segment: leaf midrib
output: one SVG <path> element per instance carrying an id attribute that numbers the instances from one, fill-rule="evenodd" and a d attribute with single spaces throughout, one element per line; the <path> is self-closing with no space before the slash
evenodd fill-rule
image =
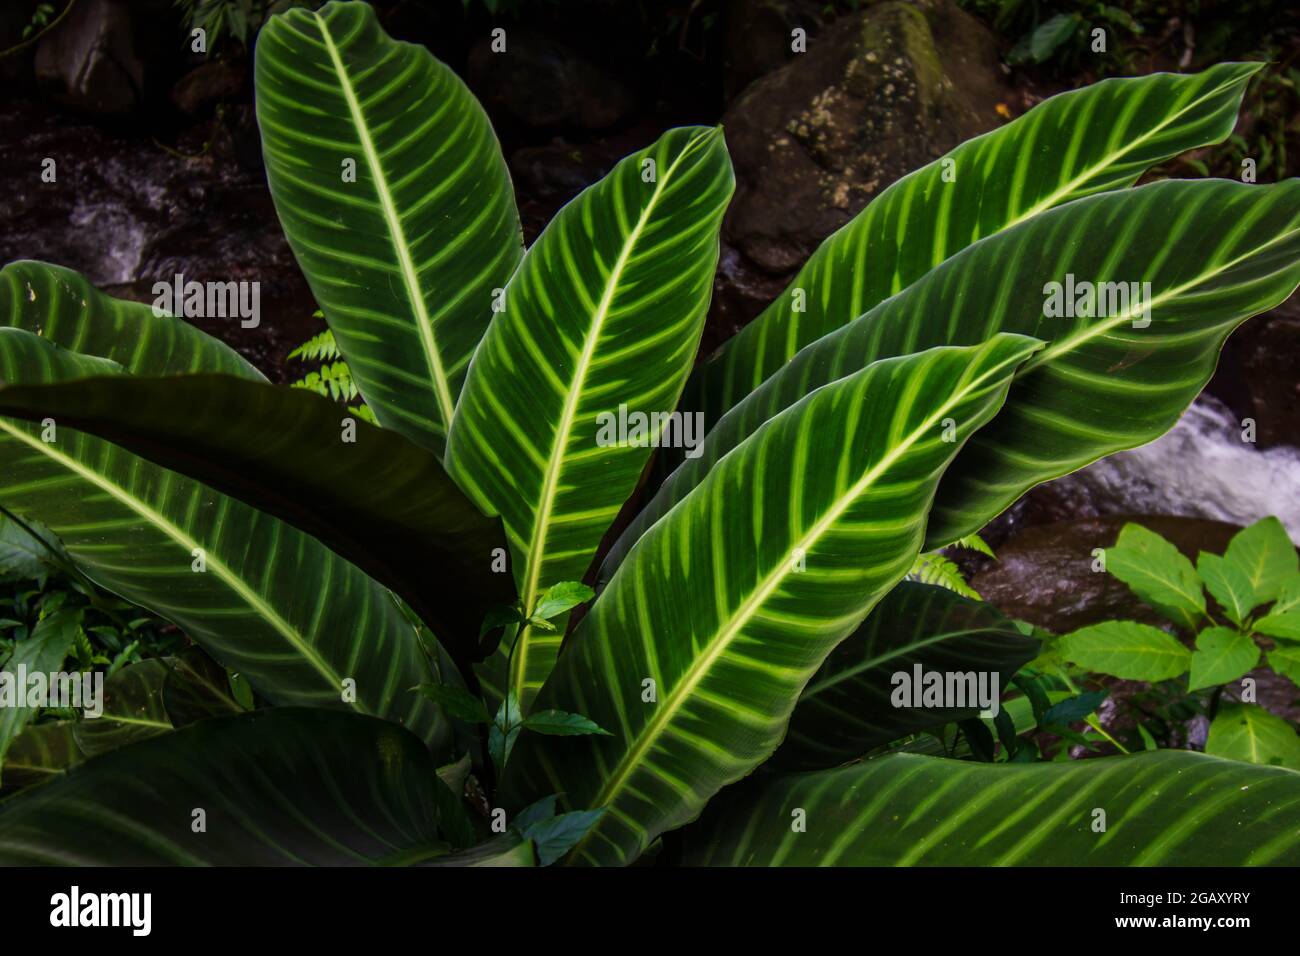
<path id="1" fill-rule="evenodd" d="M 800 699 L 805 700 L 813 697 L 843 682 L 855 679 L 863 673 L 879 666 L 884 663 L 928 646 L 962 637 L 973 636 L 989 632 L 993 628 L 967 628 L 961 630 L 941 632 L 930 637 L 914 641 L 856 664 L 805 688 Z"/>
<path id="2" fill-rule="evenodd" d="M 1018 369 L 1015 377 L 1019 378 L 1029 374 L 1039 366 L 1048 363 L 1062 355 L 1073 351 L 1090 341 L 1132 321 L 1141 310 L 1135 310 L 1131 302 L 1129 308 L 1105 321 L 1088 326 L 1075 334 L 1051 343 L 1039 353 L 1028 360 Z M 1142 308 L 1154 309 L 1246 260 L 1254 257 L 1271 246 L 1300 235 L 1300 227 L 1275 236 L 1262 244 L 1251 247 L 1250 251 L 1233 259 L 1225 261 L 1179 285 L 1173 286 L 1152 297 Z"/>
<path id="3" fill-rule="evenodd" d="M 1193 100 L 1177 112 L 1169 115 L 1160 123 L 1132 140 L 1124 147 L 1107 155 L 1103 160 L 1088 168 L 1009 222 L 1000 231 L 1011 228 L 1054 206 L 1093 177 L 1116 163 L 1135 148 L 1161 132 L 1170 124 L 1200 106 L 1203 102 L 1216 96 L 1234 84 L 1246 82 L 1250 76 L 1236 77 Z"/>
<path id="4" fill-rule="evenodd" d="M 702 681 L 716 661 L 766 600 L 793 571 L 789 562 L 778 562 L 766 577 L 735 610 L 728 625 L 713 638 L 707 650 L 699 657 L 669 694 L 664 703 L 637 736 L 635 743 L 628 749 L 591 805 L 597 807 L 611 803 L 639 766 L 643 755 L 648 752 L 696 686 Z M 1001 374 L 1008 360 L 1004 360 L 970 381 L 953 394 L 837 499 L 794 547 L 806 552 L 871 485 L 889 469 L 928 431 L 949 411 L 989 379 Z M 577 855 L 593 833 L 599 829 L 597 824 L 571 851 Z M 617 574 L 624 573 L 625 561 Z"/>
<path id="5" fill-rule="evenodd" d="M 644 228 L 679 164 L 703 141 L 715 133 L 708 131 L 692 138 L 682 149 L 667 170 L 659 176 L 653 194 L 627 237 L 609 274 L 570 383 L 560 421 L 556 429 L 543 480 L 537 516 L 533 523 L 526 561 L 526 578 L 521 597 L 525 613 L 530 614 L 538 591 L 546 541 L 548 537 L 552 510 L 564 459 L 563 450 L 567 448 L 578 405 L 603 327 L 627 264 Z M 526 623 L 515 642 L 507 691 L 514 691 L 522 703 L 526 684 L 528 652 L 533 629 Z"/>
<path id="6" fill-rule="evenodd" d="M 432 324 L 419 284 L 418 277 L 398 212 L 390 191 L 387 179 L 359 102 L 338 50 L 324 20 L 319 13 L 313 13 L 336 75 L 361 146 L 372 173 L 373 181 L 394 250 L 397 255 L 408 299 L 415 314 L 416 326 L 432 377 L 444 429 L 448 428 L 452 419 L 454 407 L 447 378 L 437 346 Z"/>
<path id="7" fill-rule="evenodd" d="M 124 488 L 0 418 L 0 429 L 61 465 L 110 495 L 174 541 L 188 554 L 197 549 L 204 552 L 207 571 L 220 579 L 258 615 L 283 637 L 296 652 L 334 688 L 342 688 L 342 678 L 301 634 L 259 595 L 252 587 L 222 561 L 162 514 Z M 357 700 L 349 705 L 367 715 L 369 710 Z"/>

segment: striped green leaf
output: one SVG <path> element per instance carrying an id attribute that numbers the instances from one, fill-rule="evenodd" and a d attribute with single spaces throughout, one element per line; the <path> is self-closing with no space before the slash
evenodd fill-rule
<path id="1" fill-rule="evenodd" d="M 237 716 L 208 720 L 95 757 L 48 782 L 0 802 L 0 865 L 154 866 L 159 865 L 340 865 L 413 863 L 447 852 L 437 808 L 435 765 L 420 740 L 390 722 L 340 712 L 297 708 L 279 708 Z M 200 810 L 204 827 L 196 826 Z"/>
<path id="2" fill-rule="evenodd" d="M 295 8 L 271 19 L 258 35 L 255 60 L 257 112 L 272 197 L 288 240 L 367 403 L 381 423 L 440 454 L 469 361 L 490 319 L 493 291 L 504 286 L 522 256 L 522 236 L 506 165 L 485 113 L 461 81 L 423 47 L 390 40 L 368 4 L 330 2 L 317 12 Z"/>
<path id="3" fill-rule="evenodd" d="M 536 848 L 532 840 L 523 840 L 518 835 L 510 834 L 472 848 L 422 862 L 414 865 L 421 867 L 533 867 L 538 865 Z"/>
<path id="4" fill-rule="evenodd" d="M 74 738 L 75 721 L 64 720 L 29 725 L 15 738 L 4 756 L 0 776 L 0 796 L 6 796 L 16 791 L 54 778 L 65 770 L 81 762 L 84 757 Z"/>
<path id="5" fill-rule="evenodd" d="M 808 347 L 732 410 L 710 431 L 699 457 L 682 463 L 625 533 L 607 563 L 613 569 L 639 534 L 682 498 L 716 462 L 762 423 L 815 388 L 881 359 L 945 344 L 970 345 L 1000 331 L 1032 335 L 1050 344 L 1019 372 L 1003 412 L 974 438 L 944 477 L 927 532 L 927 551 L 977 530 L 1034 485 L 1071 472 L 1107 454 L 1149 442 L 1170 428 L 1212 375 L 1223 341 L 1240 322 L 1285 300 L 1300 282 L 1300 179 L 1269 186 L 1216 181 L 1171 181 L 1085 198 L 1048 211 L 961 251 L 894 297 Z M 1131 307 L 1107 307 L 1105 316 L 1050 317 L 1048 283 L 1065 283 L 1071 274 L 1075 283 L 1150 282 L 1150 322 Z"/>
<path id="6" fill-rule="evenodd" d="M 17 261 L 0 269 L 0 327 L 16 327 L 32 332 L 65 349 L 110 360 L 136 375 L 172 376 L 200 372 L 221 373 L 258 381 L 266 380 L 248 362 L 223 343 L 192 326 L 167 315 L 156 316 L 150 306 L 108 297 L 77 273 L 61 267 L 33 261 Z"/>
<path id="7" fill-rule="evenodd" d="M 563 793 L 572 808 L 606 811 L 571 854 L 578 862 L 629 863 L 660 834 L 690 821 L 717 790 L 747 774 L 777 748 L 799 693 L 830 652 L 907 573 L 920 546 L 931 496 L 942 471 L 961 445 L 1002 403 L 1012 372 L 1042 344 L 1022 336 L 998 336 L 980 347 L 939 349 L 880 363 L 815 392 L 762 429 L 717 467 L 697 490 L 642 539 L 573 635 L 535 706 L 583 714 L 610 732 L 609 736 L 543 738 L 523 733 L 502 782 L 509 799 L 520 806 L 545 793 Z M 949 417 L 960 423 L 949 437 L 942 423 Z"/>
<path id="8" fill-rule="evenodd" d="M 46 417 L 105 440 L 257 508 L 306 532 L 398 593 L 440 637 L 463 670 L 476 658 L 478 629 L 488 609 L 514 600 L 514 586 L 507 575 L 489 573 L 495 549 L 507 547 L 500 519 L 485 517 L 447 474 L 436 456 L 394 432 L 355 418 L 321 395 L 230 375 L 193 374 L 184 376 L 109 375 L 0 389 L 0 413 L 39 422 Z"/>
<path id="9" fill-rule="evenodd" d="M 1227 63 L 1190 76 L 1160 73 L 1138 78 L 1111 79 L 1050 98 L 1007 125 L 962 144 L 948 154 L 889 186 L 856 217 L 821 244 L 784 293 L 693 375 L 684 400 L 685 408 L 704 410 L 709 426 L 805 347 L 910 285 L 938 264 L 978 240 L 1025 221 L 1037 213 L 1083 196 L 1133 184 L 1145 170 L 1182 152 L 1222 140 L 1231 133 L 1248 79 L 1261 67 L 1256 63 Z"/>
<path id="10" fill-rule="evenodd" d="M 61 552 L 61 547 L 48 530 L 34 527 L 28 522 L 20 523 L 0 514 L 0 580 L 34 580 L 42 590 L 50 574 L 70 567 L 70 563 Z"/>
<path id="11" fill-rule="evenodd" d="M 388 591 L 310 537 L 273 518 L 199 484 L 144 461 L 103 440 L 66 428 L 0 418 L 0 502 L 20 516 L 35 518 L 58 535 L 71 558 L 94 582 L 177 624 L 221 662 L 242 674 L 264 698 L 276 703 L 343 706 L 400 721 L 437 747 L 446 742 L 449 729 L 435 706 L 407 689 L 429 679 L 430 669 L 416 633 Z M 28 384 L 105 374 L 113 369 L 110 360 L 78 355 L 24 329 L 0 327 L 0 382 Z M 179 341 L 163 338 L 138 340 L 141 356 L 159 341 L 178 349 Z M 170 362 L 202 364 L 206 356 L 197 350 L 186 359 L 171 352 Z M 114 353 L 126 356 L 132 348 L 128 331 Z M 55 312 L 54 324 L 66 328 L 63 314 Z"/>
<path id="12" fill-rule="evenodd" d="M 513 568 L 521 599 L 528 612 L 550 584 L 582 579 L 605 532 L 634 487 L 676 403 L 695 354 L 709 300 L 718 252 L 719 223 L 735 182 L 721 130 L 693 127 L 670 130 L 655 144 L 622 160 L 611 173 L 564 208 L 536 241 L 507 287 L 503 311 L 497 314 L 475 356 L 449 437 L 448 469 L 484 509 L 501 515 L 513 550 Z M 509 685 L 526 710 L 554 663 L 563 633 L 562 621 L 553 633 L 526 626 L 515 641 Z M 659 416 L 640 443 L 609 425 L 632 415 Z"/>
<path id="13" fill-rule="evenodd" d="M 823 866 L 947 865 L 952 866 L 1211 866 L 1300 864 L 1300 774 L 1187 752 L 1164 750 L 1133 755 L 1057 763 L 985 764 L 901 754 L 821 773 L 787 775 L 740 786 L 710 807 L 707 817 L 687 832 L 686 865 Z M 805 831 L 791 826 L 801 810 Z"/>
<path id="14" fill-rule="evenodd" d="M 855 632 L 838 645 L 805 687 L 793 711 L 784 743 L 771 759 L 774 766 L 792 770 L 826 769 L 862 756 L 875 747 L 939 724 L 975 716 L 981 708 L 972 706 L 943 709 L 895 705 L 896 673 L 914 680 L 918 666 L 924 672 L 994 675 L 997 697 L 1014 673 L 1038 653 L 1039 642 L 1024 635 L 993 606 L 965 598 L 945 588 L 903 581 L 889 592 Z"/>
<path id="15" fill-rule="evenodd" d="M 96 717 L 87 716 L 77 722 L 74 733 L 77 745 L 86 756 L 94 756 L 131 743 L 169 732 L 174 729 L 164 706 L 163 691 L 168 675 L 175 663 L 173 659 L 149 659 L 122 667 L 103 682 L 102 713 Z"/>
<path id="16" fill-rule="evenodd" d="M 169 719 L 176 728 L 210 717 L 236 714 L 244 710 L 233 693 L 228 672 L 198 647 L 189 647 L 179 654 L 169 672 L 163 688 L 163 705 Z"/>

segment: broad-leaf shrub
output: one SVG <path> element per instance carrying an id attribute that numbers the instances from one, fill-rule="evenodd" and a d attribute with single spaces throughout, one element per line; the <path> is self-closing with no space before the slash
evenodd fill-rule
<path id="1" fill-rule="evenodd" d="M 663 835 L 692 822 L 726 786 L 726 804 L 686 832 L 686 862 L 1295 863 L 1300 778 L 1290 771 L 1177 752 L 1056 764 L 981 764 L 910 753 L 830 769 L 930 725 L 971 716 L 970 707 L 895 706 L 879 685 L 899 662 L 1014 674 L 1034 644 L 979 603 L 904 580 L 920 553 L 970 535 L 1032 485 L 1163 434 L 1203 386 L 1231 329 L 1285 299 L 1300 282 L 1300 183 L 1168 182 L 1128 189 L 1151 166 L 1229 135 L 1252 64 L 1108 82 L 1057 97 L 896 183 L 821 247 L 782 297 L 689 381 L 733 178 L 721 129 L 673 128 L 574 199 L 526 252 L 504 160 L 482 110 L 456 76 L 421 48 L 389 40 L 365 3 L 336 3 L 272 18 L 257 42 L 257 105 L 273 198 L 289 240 L 377 427 L 302 389 L 274 388 L 227 347 L 177 319 L 104 296 L 68 270 L 24 261 L 0 271 L 0 504 L 49 528 L 87 577 L 176 623 L 218 661 L 244 675 L 268 707 L 129 742 L 0 804 L 0 859 L 12 862 L 631 863 Z M 677 412 L 702 413 L 712 429 L 617 542 L 583 619 L 565 635 L 568 584 L 589 574 L 604 537 Z M 492 827 L 458 798 L 470 767 L 491 786 Z M 623 409 L 654 423 L 650 434 L 602 436 L 600 422 Z M 1109 301 L 1051 302 L 1052 283 L 1106 286 Z M 192 829 L 191 807 L 209 808 L 207 832 Z"/>

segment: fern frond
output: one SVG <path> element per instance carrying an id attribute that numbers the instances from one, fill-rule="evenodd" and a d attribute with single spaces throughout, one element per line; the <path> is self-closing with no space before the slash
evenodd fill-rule
<path id="1" fill-rule="evenodd" d="M 980 594 L 968 584 L 957 565 L 939 552 L 933 552 L 918 555 L 908 575 L 911 580 L 942 587 L 969 598 L 980 599 Z"/>
<path id="2" fill-rule="evenodd" d="M 330 361 L 339 359 L 341 355 L 334 337 L 332 330 L 327 329 L 296 348 L 288 354 L 288 358 L 304 361 Z"/>
<path id="3" fill-rule="evenodd" d="M 978 552 L 996 560 L 996 555 L 992 549 L 979 534 L 974 533 L 958 539 L 949 547 Z"/>
<path id="4" fill-rule="evenodd" d="M 349 406 L 347 410 L 355 416 L 375 425 L 379 424 L 372 410 L 367 405 L 358 405 L 354 406 Z"/>

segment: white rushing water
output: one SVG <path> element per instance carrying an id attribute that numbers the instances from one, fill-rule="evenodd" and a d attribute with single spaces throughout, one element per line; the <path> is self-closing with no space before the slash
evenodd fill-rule
<path id="1" fill-rule="evenodd" d="M 1169 433 L 1146 446 L 1116 454 L 1053 484 L 1057 491 L 1094 500 L 1102 513 L 1164 514 L 1208 518 L 1244 525 L 1273 514 L 1281 520 L 1294 542 L 1300 543 L 1300 450 L 1288 446 L 1262 449 L 1242 440 L 1242 425 L 1228 408 L 1211 395 L 1201 395 Z"/>

